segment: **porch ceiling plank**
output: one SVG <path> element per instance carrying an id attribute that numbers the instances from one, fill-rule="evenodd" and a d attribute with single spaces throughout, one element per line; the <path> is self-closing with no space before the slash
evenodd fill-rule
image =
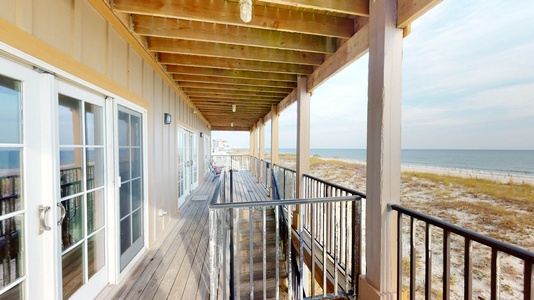
<path id="1" fill-rule="evenodd" d="M 138 35 L 157 37 L 209 42 L 248 46 L 311 52 L 317 53 L 330 54 L 334 53 L 337 49 L 336 38 L 313 35 L 294 33 L 227 25 L 159 17 L 155 16 L 133 15 L 132 17 L 135 31 Z"/>
<path id="2" fill-rule="evenodd" d="M 247 79 L 268 80 L 279 81 L 292 82 L 296 82 L 297 76 L 292 74 L 274 73 L 262 72 L 244 71 L 238 70 L 218 69 L 197 67 L 193 67 L 174 65 L 167 65 L 166 68 L 167 72 L 171 74 L 198 75 L 204 76 L 225 77 L 240 79 Z"/>
<path id="3" fill-rule="evenodd" d="M 210 105 L 212 104 L 216 106 L 222 107 L 226 110 L 233 114 L 232 111 L 232 105 L 234 104 L 238 106 L 239 112 L 243 111 L 250 107 L 268 107 L 277 102 L 271 101 L 263 101 L 250 99 L 250 100 L 245 99 L 241 99 L 236 101 L 232 101 L 231 99 L 220 100 L 208 98 L 192 98 L 196 105 Z"/>
<path id="4" fill-rule="evenodd" d="M 180 87 L 193 87 L 207 89 L 223 90 L 236 91 L 242 91 L 265 92 L 277 93 L 285 95 L 289 93 L 293 90 L 289 88 L 275 88 L 271 87 L 269 88 L 265 87 L 245 86 L 238 86 L 219 84 L 210 84 L 191 82 L 179 82 Z"/>
<path id="5" fill-rule="evenodd" d="M 369 25 L 366 24 L 348 41 L 340 47 L 336 53 L 328 58 L 325 63 L 316 69 L 311 76 L 308 77 L 308 91 L 312 91 L 325 81 L 368 52 L 369 46 Z"/>
<path id="6" fill-rule="evenodd" d="M 186 92 L 190 98 L 204 98 L 217 99 L 222 101 L 227 100 L 264 100 L 278 103 L 280 101 L 284 98 L 280 96 L 272 96 L 250 95 L 236 95 L 217 93 L 214 94 L 198 92 Z"/>
<path id="7" fill-rule="evenodd" d="M 295 88 L 297 83 L 264 80 L 240 79 L 229 78 L 219 77 L 203 76 L 191 75 L 182 75 L 174 74 L 172 78 L 176 81 L 187 82 L 200 82 L 207 83 L 228 84 L 249 86 L 272 87 Z"/>
<path id="8" fill-rule="evenodd" d="M 212 126 L 212 128 L 210 129 L 217 131 L 250 131 L 250 127 L 244 127 L 242 126 L 238 127 L 222 126 Z"/>
<path id="9" fill-rule="evenodd" d="M 149 37 L 147 41 L 149 51 L 180 54 L 192 54 L 202 56 L 226 58 L 232 58 L 259 61 L 287 63 L 319 66 L 323 63 L 324 55 L 316 53 L 310 53 L 299 51 L 274 49 L 246 46 L 217 43 L 172 39 L 165 38 Z"/>
<path id="10" fill-rule="evenodd" d="M 313 67 L 311 66 L 300 65 L 281 63 L 256 62 L 239 59 L 219 58 L 208 57 L 192 55 L 171 54 L 165 53 L 159 53 L 159 62 L 163 64 L 199 67 L 226 69 L 235 70 L 256 71 L 280 73 L 306 75 L 313 73 Z"/>
<path id="11" fill-rule="evenodd" d="M 253 19 L 246 25 L 240 20 L 239 2 L 202 0 L 193 1 L 187 0 L 176 0 L 171 2 L 163 0 L 144 1 L 140 0 L 114 0 L 114 7 L 115 11 L 137 14 L 151 15 L 174 18 L 231 25 L 242 26 L 264 29 L 271 29 L 280 31 L 293 32 L 342 38 L 350 38 L 354 33 L 354 27 L 353 20 L 349 18 L 344 18 L 305 12 L 297 12 L 287 9 L 254 5 L 253 10 Z"/>
<path id="12" fill-rule="evenodd" d="M 288 6 L 308 8 L 310 9 L 334 12 L 344 14 L 363 16 L 369 16 L 369 0 L 301 0 L 260 0 L 260 2 L 288 5 Z"/>
<path id="13" fill-rule="evenodd" d="M 432 8 L 443 1 L 441 0 L 398 0 L 397 21 L 397 28 L 405 28 L 415 20 L 424 14 Z"/>

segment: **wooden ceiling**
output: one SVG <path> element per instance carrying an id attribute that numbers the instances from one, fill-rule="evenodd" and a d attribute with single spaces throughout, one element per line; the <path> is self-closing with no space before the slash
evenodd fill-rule
<path id="1" fill-rule="evenodd" d="M 253 0 L 252 21 L 246 24 L 239 18 L 239 0 L 112 0 L 108 7 L 180 89 L 181 93 L 210 124 L 212 130 L 248 130 L 262 118 L 268 118 L 273 105 L 280 111 L 294 101 L 297 76 L 308 76 L 308 87 L 310 91 L 347 64 L 364 54 L 368 48 L 368 34 L 369 0 Z M 399 0 L 399 23 L 400 28 L 405 27 L 417 16 L 436 4 L 439 0 Z M 236 105 L 236 112 L 232 112 L 232 104 Z"/>

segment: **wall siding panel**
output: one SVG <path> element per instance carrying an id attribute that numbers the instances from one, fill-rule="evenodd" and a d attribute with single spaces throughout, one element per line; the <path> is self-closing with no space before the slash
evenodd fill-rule
<path id="1" fill-rule="evenodd" d="M 81 51 L 81 62 L 90 67 L 99 73 L 106 74 L 107 64 L 108 64 L 107 29 L 107 22 L 91 5 L 85 2 L 82 2 L 81 25 Z"/>
<path id="2" fill-rule="evenodd" d="M 44 41 L 68 55 L 73 55 L 73 36 L 74 20 L 73 16 L 74 10 L 73 2 L 69 0 L 33 0 L 33 11 L 32 34 L 36 37 Z"/>

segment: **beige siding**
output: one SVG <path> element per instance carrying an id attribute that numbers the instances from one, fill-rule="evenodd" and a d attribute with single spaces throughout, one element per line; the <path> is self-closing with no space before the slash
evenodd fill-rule
<path id="1" fill-rule="evenodd" d="M 1 0 L 0 18 L 17 27 L 10 36 L 11 40 L 0 40 L 33 55 L 47 63 L 66 70 L 122 97 L 145 107 L 148 111 L 146 123 L 148 127 L 147 145 L 149 197 L 148 202 L 148 218 L 150 246 L 163 236 L 170 223 L 176 216 L 177 205 L 176 142 L 176 124 L 184 126 L 197 134 L 201 132 L 211 135 L 207 126 L 189 106 L 148 63 L 144 62 L 142 58 L 95 9 L 87 0 Z M 202 183 L 203 165 L 203 140 L 199 141 L 199 176 Z M 55 55 L 50 55 L 49 50 L 27 44 L 27 40 L 43 43 L 52 47 Z M 163 125 L 163 112 L 169 112 L 174 117 L 171 125 Z M 163 217 L 158 216 L 161 208 L 169 213 Z M 57 58 L 62 57 L 62 63 Z"/>
<path id="2" fill-rule="evenodd" d="M 96 71 L 102 74 L 106 74 L 107 58 L 108 49 L 107 48 L 107 21 L 100 15 L 96 11 L 91 5 L 85 2 L 82 2 L 81 25 L 81 36 L 83 37 L 81 40 L 81 62 L 89 66 Z"/>

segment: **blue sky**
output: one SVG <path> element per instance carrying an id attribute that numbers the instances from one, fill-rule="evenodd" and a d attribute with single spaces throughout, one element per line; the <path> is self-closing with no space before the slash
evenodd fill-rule
<path id="1" fill-rule="evenodd" d="M 445 0 L 411 25 L 412 32 L 404 41 L 403 64 L 402 146 L 406 149 L 534 149 L 534 0 L 505 1 L 501 0 Z M 311 102 L 311 148 L 366 148 L 367 82 L 368 57 L 364 56 L 314 91 Z M 280 148 L 295 148 L 296 134 L 296 104 L 282 112 L 280 120 Z M 231 147 L 249 148 L 248 133 L 235 133 L 214 132 L 212 137 L 228 140 Z M 266 147 L 270 146 L 269 122 L 266 132 Z"/>

